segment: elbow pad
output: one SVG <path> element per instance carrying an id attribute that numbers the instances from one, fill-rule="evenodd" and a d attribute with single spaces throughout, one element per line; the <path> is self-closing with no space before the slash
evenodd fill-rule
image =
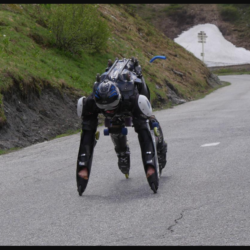
<path id="1" fill-rule="evenodd" d="M 140 110 L 144 115 L 148 116 L 148 117 L 152 115 L 152 108 L 150 103 L 147 97 L 143 95 L 139 95 L 138 101 L 138 105 Z"/>

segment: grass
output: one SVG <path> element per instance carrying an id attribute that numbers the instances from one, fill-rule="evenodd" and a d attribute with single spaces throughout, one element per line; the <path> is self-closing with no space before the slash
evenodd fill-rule
<path id="1" fill-rule="evenodd" d="M 158 95 L 167 100 L 167 88 L 165 84 L 165 78 L 180 92 L 184 99 L 194 99 L 200 93 L 210 88 L 205 79 L 211 72 L 203 66 L 202 62 L 176 43 L 154 28 L 151 24 L 144 21 L 132 11 L 125 4 L 100 4 L 99 8 L 102 18 L 108 21 L 111 32 L 106 49 L 97 53 L 91 54 L 86 52 L 76 55 L 59 50 L 54 46 L 52 34 L 48 28 L 41 24 L 41 19 L 37 4 L 23 4 L 21 9 L 18 4 L 0 4 L 0 11 L 0 126 L 6 121 L 3 110 L 3 104 L 2 100 L 5 92 L 10 91 L 15 83 L 24 97 L 29 95 L 30 90 L 36 91 L 39 96 L 45 87 L 58 88 L 61 92 L 65 89 L 70 89 L 79 95 L 88 95 L 92 90 L 95 79 L 97 73 L 103 73 L 107 65 L 108 59 L 115 60 L 116 56 L 120 59 L 124 57 L 129 59 L 133 56 L 138 59 L 143 71 L 143 75 L 151 92 L 152 102 L 156 104 Z M 156 60 L 150 64 L 149 61 L 154 55 L 166 55 L 168 60 Z M 185 77 L 181 78 L 174 73 L 172 69 L 184 73 Z M 160 91 L 156 86 L 161 86 Z"/>
<path id="2" fill-rule="evenodd" d="M 200 99 L 204 98 L 205 96 L 213 92 L 214 91 L 223 87 L 231 85 L 231 83 L 229 82 L 224 82 L 223 80 L 222 85 L 219 85 L 214 88 L 212 88 L 208 90 L 207 90 L 203 93 L 199 93 L 197 94 L 195 99 L 197 100 Z"/>
<path id="3" fill-rule="evenodd" d="M 10 148 L 12 149 L 4 150 L 0 149 L 0 155 L 2 155 L 14 152 L 19 150 L 22 148 Z"/>
<path id="4" fill-rule="evenodd" d="M 250 74 L 250 71 L 246 69 L 241 69 L 237 70 L 233 69 L 235 70 L 229 69 L 221 69 L 217 70 L 214 70 L 213 73 L 217 75 L 239 75 L 246 74 Z"/>
<path id="5" fill-rule="evenodd" d="M 54 138 L 51 139 L 53 140 L 54 139 L 61 138 L 67 136 L 68 136 L 79 133 L 82 131 L 79 129 L 75 131 L 73 130 L 68 130 L 66 133 L 58 135 Z"/>
<path id="6" fill-rule="evenodd" d="M 109 54 L 83 54 L 81 57 L 72 55 L 66 52 L 60 51 L 53 47 L 50 43 L 52 38 L 49 30 L 37 24 L 34 20 L 30 20 L 29 16 L 11 12 L 5 10 L 1 10 L 0 23 L 4 23 L 0 28 L 0 61 L 1 71 L 0 88 L 3 89 L 11 86 L 11 79 L 8 79 L 10 74 L 14 78 L 25 83 L 29 83 L 32 79 L 31 78 L 46 81 L 52 85 L 58 87 L 63 83 L 71 87 L 82 90 L 85 94 L 91 92 L 97 71 L 102 72 L 108 60 L 112 56 Z"/>

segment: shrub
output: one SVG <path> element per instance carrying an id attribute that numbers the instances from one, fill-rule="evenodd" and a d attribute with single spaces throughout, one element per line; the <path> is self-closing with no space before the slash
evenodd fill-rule
<path id="1" fill-rule="evenodd" d="M 73 53 L 77 53 L 83 50 L 91 52 L 95 52 L 103 49 L 106 45 L 109 35 L 109 31 L 107 23 L 102 19 L 100 18 L 100 14 L 98 10 L 96 5 L 92 4 L 51 4 L 51 14 L 48 20 L 48 26 L 52 32 L 55 37 L 55 42 L 56 46 L 61 49 Z"/>
<path id="2" fill-rule="evenodd" d="M 240 14 L 237 8 L 233 7 L 235 6 L 227 5 L 229 6 L 223 6 L 220 11 L 221 16 L 224 21 L 233 22 L 234 22 L 239 19 L 240 15 Z"/>

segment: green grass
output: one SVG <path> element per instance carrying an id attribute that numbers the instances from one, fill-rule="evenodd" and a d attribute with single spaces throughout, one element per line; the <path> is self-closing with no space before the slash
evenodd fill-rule
<path id="1" fill-rule="evenodd" d="M 31 76 L 39 81 L 39 79 L 49 82 L 55 86 L 64 83 L 73 88 L 82 89 L 85 93 L 89 93 L 92 89 L 96 74 L 103 72 L 108 60 L 113 55 L 107 54 L 82 54 L 82 56 L 74 56 L 68 53 L 58 50 L 51 45 L 52 40 L 50 31 L 34 22 L 28 15 L 21 15 L 17 13 L 13 13 L 5 10 L 1 10 L 0 23 L 4 23 L 4 25 L 0 27 L 0 71 L 1 75 L 0 82 L 0 89 L 4 89 L 10 87 L 11 83 L 9 75 L 25 83 L 29 83 L 32 79 Z"/>
<path id="2" fill-rule="evenodd" d="M 57 137 L 52 138 L 52 140 L 55 139 L 67 136 L 79 133 L 82 131 L 79 129 L 75 131 L 73 130 L 68 130 L 66 133 L 55 136 Z"/>
<path id="3" fill-rule="evenodd" d="M 220 14 L 222 18 L 222 20 L 233 23 L 240 19 L 240 13 L 238 8 L 232 4 L 220 4 L 219 7 Z"/>
<path id="4" fill-rule="evenodd" d="M 66 88 L 70 88 L 80 95 L 88 95 L 92 90 L 95 79 L 97 73 L 103 73 L 107 65 L 108 59 L 112 59 L 114 61 L 117 56 L 120 60 L 123 57 L 130 58 L 133 56 L 137 57 L 143 70 L 143 75 L 148 86 L 151 92 L 151 100 L 157 102 L 157 94 L 166 99 L 167 89 L 164 85 L 164 79 L 168 79 L 175 88 L 179 90 L 183 97 L 194 96 L 198 93 L 209 87 L 206 82 L 204 76 L 208 74 L 208 70 L 201 66 L 200 61 L 177 44 L 163 35 L 150 24 L 145 22 L 123 4 L 107 5 L 100 5 L 104 10 L 101 15 L 106 20 L 108 20 L 111 32 L 106 49 L 97 53 L 91 53 L 83 52 L 77 56 L 57 49 L 54 44 L 52 35 L 49 29 L 42 25 L 40 13 L 38 10 L 39 5 L 29 4 L 24 4 L 22 9 L 15 4 L 1 4 L 0 9 L 0 118 L 0 126 L 5 120 L 2 103 L 2 97 L 5 91 L 11 90 L 14 83 L 25 98 L 28 95 L 30 90 L 34 91 L 39 95 L 44 87 L 50 87 L 57 88 L 61 91 Z M 185 79 L 185 87 L 178 81 L 178 77 L 172 72 L 171 67 L 188 75 Z M 151 65 L 149 61 L 153 56 L 162 54 L 167 55 L 167 61 L 156 60 Z M 195 76 L 187 74 L 194 71 L 200 68 L 199 72 Z M 155 85 L 161 85 L 162 89 L 158 90 Z M 173 6 L 169 8 L 180 8 Z M 115 20 L 112 16 L 116 16 Z"/>
<path id="5" fill-rule="evenodd" d="M 245 69 L 234 70 L 230 69 L 218 69 L 220 70 L 216 70 L 212 72 L 216 75 L 239 75 L 246 74 L 250 74 L 250 71 Z"/>
<path id="6" fill-rule="evenodd" d="M 223 85 L 219 85 L 213 88 L 207 90 L 203 93 L 197 93 L 195 97 L 196 100 L 204 98 L 205 96 L 213 92 L 214 91 L 223 87 L 231 85 L 231 83 L 222 81 L 221 80 L 222 84 Z"/>
<path id="7" fill-rule="evenodd" d="M 0 149 L 0 155 L 11 153 L 15 151 L 22 149 L 20 148 L 10 148 L 12 149 L 4 150 Z"/>

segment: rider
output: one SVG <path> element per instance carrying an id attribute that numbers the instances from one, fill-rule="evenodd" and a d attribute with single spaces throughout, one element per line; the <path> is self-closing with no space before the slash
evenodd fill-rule
<path id="1" fill-rule="evenodd" d="M 102 113 L 106 118 L 110 118 L 118 114 L 126 114 L 132 117 L 133 126 L 135 131 L 138 135 L 141 150 L 141 154 L 145 172 L 149 182 L 155 180 L 155 172 L 156 164 L 154 160 L 154 155 L 157 154 L 158 158 L 160 173 L 166 164 L 167 146 L 159 123 L 156 118 L 152 114 L 152 110 L 150 102 L 150 93 L 143 77 L 141 67 L 136 58 L 119 60 L 117 57 L 114 63 L 109 60 L 107 69 L 100 77 L 97 73 L 96 81 L 94 85 L 93 92 L 87 97 L 83 97 L 79 99 L 77 108 L 78 116 L 82 118 L 82 131 L 77 163 L 79 171 L 78 174 L 83 179 L 87 180 L 89 176 L 91 165 L 90 155 L 92 155 L 98 122 L 98 114 Z M 110 133 L 113 144 L 118 157 L 118 166 L 122 173 L 128 174 L 130 169 L 130 150 L 127 141 L 127 136 L 122 133 Z M 155 153 L 154 145 L 149 130 L 148 121 L 157 123 L 159 132 L 157 148 Z M 159 187 L 157 183 L 156 189 Z"/>

